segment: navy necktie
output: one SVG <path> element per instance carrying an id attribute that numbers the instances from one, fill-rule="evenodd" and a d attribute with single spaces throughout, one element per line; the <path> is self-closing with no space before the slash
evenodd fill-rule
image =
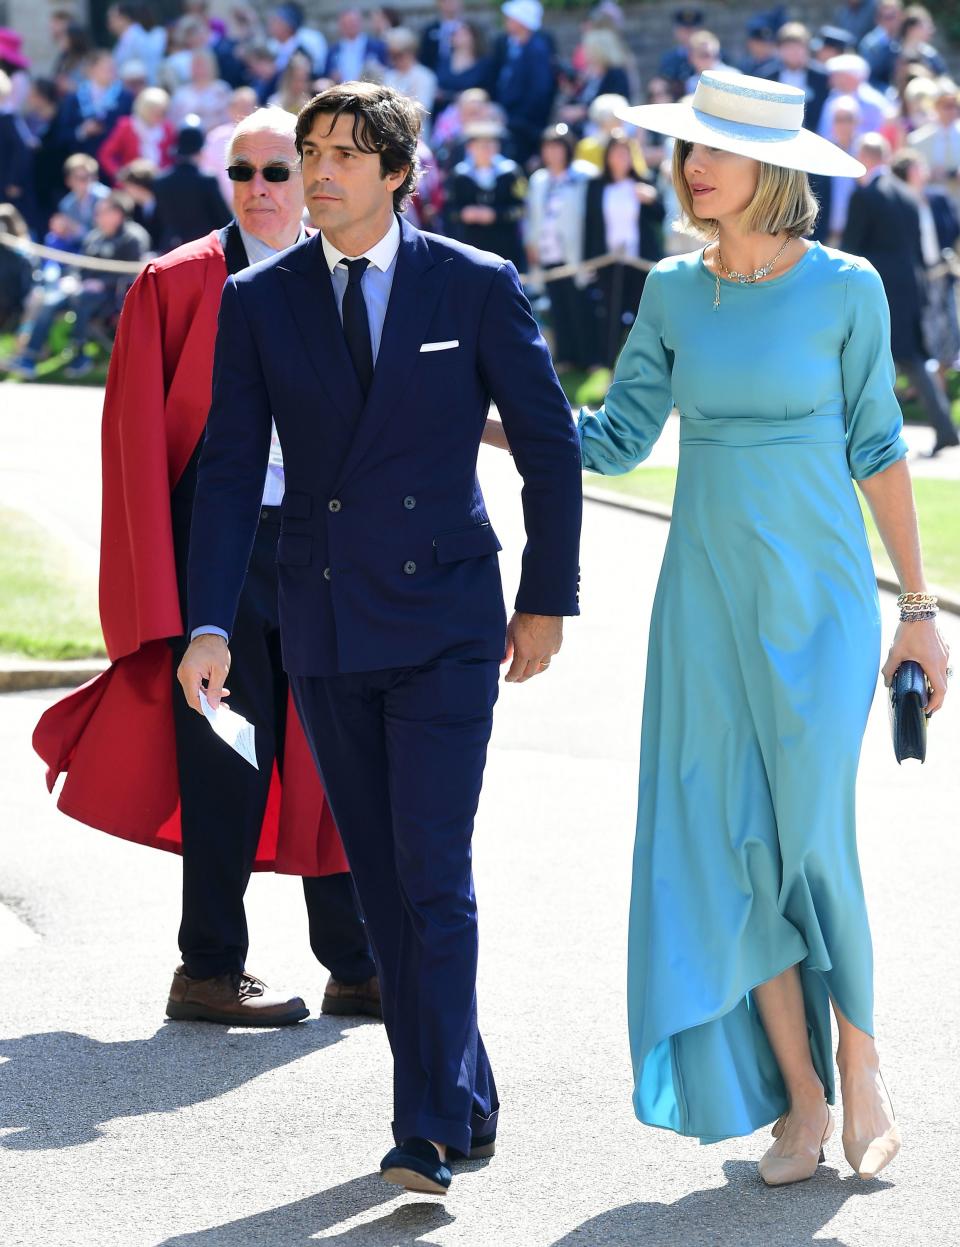
<path id="1" fill-rule="evenodd" d="M 373 352 L 366 306 L 362 291 L 361 279 L 370 261 L 363 257 L 355 260 L 343 259 L 339 262 L 348 269 L 348 283 L 342 300 L 342 323 L 348 349 L 365 398 L 369 390 L 374 370 Z"/>

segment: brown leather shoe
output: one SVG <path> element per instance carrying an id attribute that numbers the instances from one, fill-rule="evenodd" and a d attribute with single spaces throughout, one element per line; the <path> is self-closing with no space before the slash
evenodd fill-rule
<path id="1" fill-rule="evenodd" d="M 273 1027 L 295 1023 L 309 1016 L 309 1011 L 300 997 L 285 998 L 281 993 L 273 992 L 260 980 L 245 972 L 241 974 L 226 974 L 204 979 L 190 978 L 182 965 L 175 971 L 166 1010 L 166 1017 L 176 1020 L 199 1020 L 235 1026 Z"/>
<path id="2" fill-rule="evenodd" d="M 360 984 L 350 985 L 339 982 L 331 975 L 326 986 L 320 1010 L 323 1014 L 343 1016 L 360 1015 L 369 1016 L 382 1021 L 382 1010 L 378 977 L 375 976 Z"/>

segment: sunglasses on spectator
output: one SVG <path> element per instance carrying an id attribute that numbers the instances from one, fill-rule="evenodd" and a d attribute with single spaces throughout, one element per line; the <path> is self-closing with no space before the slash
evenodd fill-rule
<path id="1" fill-rule="evenodd" d="M 288 181 L 293 171 L 290 166 L 283 164 L 274 164 L 265 166 L 259 170 L 254 166 L 246 164 L 232 164 L 227 169 L 227 173 L 230 180 L 236 182 L 248 182 L 252 180 L 257 172 L 261 172 L 265 181 L 273 183 L 279 183 Z"/>

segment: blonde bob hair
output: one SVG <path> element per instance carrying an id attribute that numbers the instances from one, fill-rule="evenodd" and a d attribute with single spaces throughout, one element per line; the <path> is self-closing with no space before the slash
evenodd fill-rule
<path id="1" fill-rule="evenodd" d="M 743 213 L 741 224 L 747 231 L 772 235 L 785 233 L 793 239 L 811 234 L 819 211 L 819 205 L 811 190 L 807 173 L 760 162 L 758 183 L 754 198 Z M 719 225 L 715 219 L 701 218 L 696 213 L 693 199 L 684 174 L 684 164 L 692 144 L 678 139 L 674 145 L 672 171 L 673 184 L 681 210 L 680 228 L 687 233 L 709 241 L 718 237 Z"/>

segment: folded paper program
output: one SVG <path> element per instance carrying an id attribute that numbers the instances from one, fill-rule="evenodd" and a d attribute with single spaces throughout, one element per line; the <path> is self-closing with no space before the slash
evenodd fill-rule
<path id="1" fill-rule="evenodd" d="M 256 769 L 259 769 L 256 755 L 254 726 L 230 708 L 223 702 L 215 709 L 211 706 L 203 689 L 199 693 L 201 707 L 205 716 L 218 736 Z"/>

